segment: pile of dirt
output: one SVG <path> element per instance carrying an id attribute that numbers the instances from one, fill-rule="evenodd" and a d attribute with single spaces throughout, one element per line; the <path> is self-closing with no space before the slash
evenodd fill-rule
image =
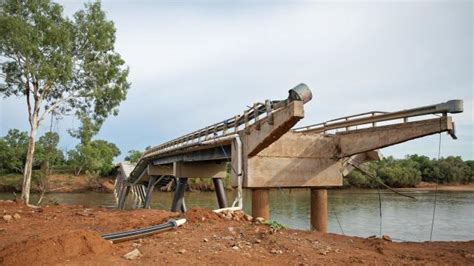
<path id="1" fill-rule="evenodd" d="M 77 257 L 111 253 L 113 249 L 111 243 L 98 236 L 95 232 L 83 230 L 76 230 L 65 233 L 61 233 L 57 235 L 45 238 L 29 239 L 9 245 L 0 252 L 0 263 L 6 265 L 12 265 L 20 263 L 26 265 L 43 265 L 56 263 L 76 258 Z"/>
<path id="2" fill-rule="evenodd" d="M 220 216 L 216 213 L 208 209 L 202 208 L 195 208 L 188 210 L 185 214 L 185 216 L 187 223 L 199 223 L 204 222 L 215 223 L 221 220 Z"/>
<path id="3" fill-rule="evenodd" d="M 242 212 L 226 212 L 217 214 L 207 209 L 191 209 L 186 214 L 182 214 L 159 210 L 132 210 L 122 211 L 80 206 L 46 206 L 40 209 L 32 209 L 14 202 L 0 201 L 0 212 L 8 218 L 0 218 L 0 265 L 35 264 L 78 264 L 111 265 L 132 263 L 143 264 L 301 264 L 426 264 L 441 264 L 474 265 L 474 241 L 460 242 L 392 243 L 389 238 L 382 239 L 374 238 L 369 239 L 308 231 L 285 229 L 276 229 L 254 219 Z M 113 244 L 99 237 L 103 234 L 155 225 L 184 216 L 188 222 L 178 228 L 140 239 Z M 132 258 L 123 255 L 131 253 L 138 254 Z"/>

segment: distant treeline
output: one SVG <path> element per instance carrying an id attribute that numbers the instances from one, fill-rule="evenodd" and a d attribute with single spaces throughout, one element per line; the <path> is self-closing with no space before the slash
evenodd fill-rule
<path id="1" fill-rule="evenodd" d="M 116 156 L 120 155 L 120 151 L 115 144 L 102 140 L 91 140 L 91 136 L 79 138 L 81 141 L 75 148 L 65 152 L 58 148 L 60 138 L 58 134 L 54 132 L 48 132 L 39 138 L 36 145 L 33 167 L 34 171 L 34 179 L 41 178 L 38 176 L 45 176 L 49 174 L 53 171 L 58 172 L 68 172 L 77 175 L 86 174 L 92 177 L 105 176 L 112 174 L 114 170 L 113 160 Z M 17 129 L 10 129 L 6 135 L 0 138 L 0 174 L 22 174 L 24 169 L 28 144 L 28 134 Z M 78 135 L 84 135 L 82 128 L 75 132 Z"/>
<path id="2" fill-rule="evenodd" d="M 464 184 L 474 182 L 474 160 L 463 161 L 460 157 L 451 156 L 439 159 L 430 159 L 429 157 L 417 155 L 409 155 L 402 159 L 395 159 L 391 156 L 385 158 L 379 161 L 368 162 L 362 166 L 372 175 L 372 178 L 358 170 L 351 172 L 344 180 L 344 185 L 349 186 L 371 188 L 376 188 L 379 184 L 374 176 L 388 185 L 392 187 L 413 187 L 417 185 L 421 182 L 429 182 L 445 184 Z"/>

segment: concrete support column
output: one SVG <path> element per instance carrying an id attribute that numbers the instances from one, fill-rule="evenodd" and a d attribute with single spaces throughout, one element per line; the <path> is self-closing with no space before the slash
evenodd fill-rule
<path id="1" fill-rule="evenodd" d="M 177 212 L 180 210 L 184 212 L 186 211 L 186 208 L 184 204 L 183 206 L 184 200 L 184 195 L 187 183 L 188 178 L 184 177 L 181 177 L 177 179 L 174 197 L 172 204 L 171 211 L 173 212 Z"/>
<path id="2" fill-rule="evenodd" d="M 267 220 L 270 218 L 269 197 L 269 189 L 252 189 L 252 216 L 256 218 L 257 217 L 261 217 Z"/>
<path id="3" fill-rule="evenodd" d="M 124 209 L 125 207 L 126 200 L 129 194 L 131 187 L 131 186 L 124 185 L 123 189 L 122 190 L 121 195 L 119 199 L 118 209 Z"/>
<path id="4" fill-rule="evenodd" d="M 321 188 L 311 188 L 311 225 L 312 229 L 325 233 L 327 232 L 327 218 L 328 214 L 327 209 L 327 189 Z"/>
<path id="5" fill-rule="evenodd" d="M 219 208 L 226 208 L 227 206 L 227 202 L 226 195 L 223 183 L 222 178 L 213 178 L 213 182 L 217 198 L 218 202 Z"/>
<path id="6" fill-rule="evenodd" d="M 146 190 L 146 193 L 144 203 L 144 207 L 145 209 L 149 209 L 150 207 L 152 194 L 156 181 L 158 177 L 156 176 L 151 176 L 148 183 Z"/>

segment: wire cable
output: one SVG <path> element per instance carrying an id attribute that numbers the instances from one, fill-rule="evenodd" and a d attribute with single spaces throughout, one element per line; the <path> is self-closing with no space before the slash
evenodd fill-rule
<path id="1" fill-rule="evenodd" d="M 430 238 L 429 240 L 431 243 L 432 239 L 434 227 L 435 217 L 437 203 L 438 185 L 439 181 L 438 179 L 438 175 L 436 175 L 436 182 L 435 191 L 433 208 L 432 217 L 431 227 L 430 234 Z M 440 159 L 441 149 L 441 139 L 442 141 L 441 135 L 441 131 L 439 134 L 438 153 L 438 163 Z M 441 120 L 440 118 L 440 132 L 441 130 Z"/>

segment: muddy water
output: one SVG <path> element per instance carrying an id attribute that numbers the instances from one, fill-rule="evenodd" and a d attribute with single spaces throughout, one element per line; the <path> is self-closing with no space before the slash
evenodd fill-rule
<path id="1" fill-rule="evenodd" d="M 380 225 L 382 234 L 387 234 L 396 240 L 413 241 L 424 241 L 429 240 L 433 208 L 434 192 L 415 192 L 411 193 L 417 200 L 402 197 L 389 192 L 382 192 L 381 197 L 382 215 L 380 220 L 379 198 L 376 190 L 330 190 L 329 195 L 329 232 L 364 237 L 380 234 Z M 433 240 L 474 240 L 474 192 L 438 192 L 438 197 L 433 236 Z M 309 229 L 309 190 L 274 190 L 270 192 L 271 218 L 291 228 Z M 112 194 L 89 192 L 91 193 L 54 193 L 47 195 L 46 203 L 77 204 L 92 206 L 113 206 L 115 202 Z M 186 194 L 186 204 L 190 207 L 198 206 L 212 208 L 217 208 L 214 192 L 191 192 Z M 173 194 L 169 193 L 155 192 L 152 203 L 152 208 L 169 209 Z M 246 211 L 250 212 L 250 194 L 247 190 L 244 195 L 244 203 Z M 0 199 L 11 198 L 11 194 L 0 193 Z M 228 193 L 228 201 L 232 203 L 232 193 Z"/>

